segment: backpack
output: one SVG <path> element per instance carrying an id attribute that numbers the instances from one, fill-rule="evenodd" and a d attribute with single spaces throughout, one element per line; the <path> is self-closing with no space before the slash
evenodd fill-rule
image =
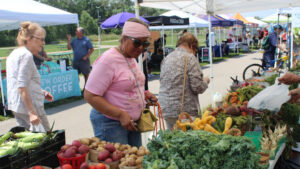
<path id="1" fill-rule="evenodd" d="M 262 49 L 267 50 L 270 48 L 270 40 L 269 35 L 268 35 L 264 37 L 262 41 Z"/>

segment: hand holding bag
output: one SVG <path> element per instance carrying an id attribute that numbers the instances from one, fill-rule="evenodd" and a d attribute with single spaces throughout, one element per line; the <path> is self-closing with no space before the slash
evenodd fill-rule
<path id="1" fill-rule="evenodd" d="M 156 116 L 148 109 L 144 109 L 141 114 L 141 116 L 137 123 L 137 127 L 140 132 L 142 132 L 153 131 L 154 129 L 154 125 L 152 124 L 158 120 Z"/>

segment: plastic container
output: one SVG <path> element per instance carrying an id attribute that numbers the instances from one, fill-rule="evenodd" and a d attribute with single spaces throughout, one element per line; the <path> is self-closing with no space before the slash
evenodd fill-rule
<path id="1" fill-rule="evenodd" d="M 80 155 L 82 156 L 68 158 L 64 158 L 58 155 L 62 152 L 58 152 L 57 155 L 57 156 L 59 160 L 60 167 L 61 167 L 65 164 L 69 164 L 73 166 L 71 167 L 74 169 L 80 169 L 80 165 L 85 162 L 86 162 L 86 157 L 87 153 Z"/>
<path id="2" fill-rule="evenodd" d="M 39 146 L 38 148 L 26 151 L 26 152 L 19 151 L 19 152 L 13 155 L 8 155 L 0 157 L 0 169 L 11 169 L 28 168 L 32 166 L 38 165 L 47 166 L 53 168 L 59 166 L 59 162 L 57 156 L 57 154 L 60 150 L 61 146 L 65 145 L 65 131 L 63 130 L 59 130 L 55 131 L 52 131 L 57 134 L 55 138 L 52 140 L 44 143 Z M 15 133 L 24 131 L 24 128 L 20 127 L 15 127 L 10 130 L 14 132 L 16 132 Z"/>
<path id="3" fill-rule="evenodd" d="M 256 148 L 256 152 L 260 151 L 261 149 L 261 144 L 259 140 L 261 138 L 262 134 L 262 132 L 260 131 L 247 131 L 244 136 L 248 137 L 253 143 L 254 144 Z"/>

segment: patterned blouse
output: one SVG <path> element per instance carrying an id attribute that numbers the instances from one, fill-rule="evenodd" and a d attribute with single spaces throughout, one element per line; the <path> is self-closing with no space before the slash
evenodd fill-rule
<path id="1" fill-rule="evenodd" d="M 207 89 L 208 85 L 204 80 L 202 71 L 199 63 L 194 55 L 185 49 L 181 48 L 176 48 L 173 52 L 168 55 L 163 61 L 161 67 L 160 81 L 159 102 L 161 106 L 164 117 L 176 117 L 180 114 L 183 83 L 184 75 L 185 57 L 188 56 L 187 72 L 185 89 L 184 106 L 183 111 L 188 113 L 193 116 L 197 115 L 200 110 L 198 95 L 202 93 Z"/>

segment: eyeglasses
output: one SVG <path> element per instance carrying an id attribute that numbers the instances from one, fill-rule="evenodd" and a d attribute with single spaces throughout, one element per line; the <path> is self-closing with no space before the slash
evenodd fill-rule
<path id="1" fill-rule="evenodd" d="M 33 37 L 42 41 L 45 41 L 45 38 L 37 37 L 38 36 L 33 36 Z"/>
<path id="2" fill-rule="evenodd" d="M 148 41 L 143 42 L 140 40 L 132 37 L 126 36 L 131 39 L 135 48 L 137 48 L 141 46 L 141 45 L 145 48 L 147 48 L 150 44 L 150 42 Z"/>

